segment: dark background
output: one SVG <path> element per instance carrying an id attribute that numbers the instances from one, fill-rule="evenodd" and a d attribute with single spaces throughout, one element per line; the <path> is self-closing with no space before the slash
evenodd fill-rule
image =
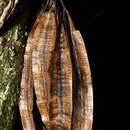
<path id="1" fill-rule="evenodd" d="M 107 1 L 95 0 L 63 0 L 66 6 L 72 17 L 73 21 L 75 24 L 76 28 L 80 30 L 86 44 L 86 48 L 88 53 L 89 60 L 92 74 L 93 85 L 94 99 L 94 113 L 93 126 L 93 130 L 104 130 L 104 81 L 104 52 L 105 48 L 104 47 L 109 44 L 110 40 L 110 25 L 111 21 L 110 16 L 110 11 L 111 11 L 108 5 Z M 32 11 L 32 15 L 35 14 L 36 10 L 40 7 L 40 2 L 35 0 L 29 0 L 29 2 L 28 3 Z M 20 121 L 19 113 L 17 112 L 18 113 L 16 116 L 15 130 L 21 130 L 19 121 Z"/>

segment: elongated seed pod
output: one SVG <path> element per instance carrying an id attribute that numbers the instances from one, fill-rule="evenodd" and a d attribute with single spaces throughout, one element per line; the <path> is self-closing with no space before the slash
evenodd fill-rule
<path id="1" fill-rule="evenodd" d="M 24 63 L 24 67 L 23 72 L 21 86 L 21 93 L 20 97 L 19 106 L 21 117 L 22 122 L 23 126 L 23 129 L 26 130 L 35 130 L 35 127 L 32 114 L 33 104 L 33 97 L 32 82 L 33 81 L 31 75 L 31 68 L 30 70 L 31 63 L 29 66 L 29 63 Z M 28 58 L 29 58 L 28 56 L 24 56 L 24 59 L 27 59 L 24 61 L 30 62 Z"/>
<path id="2" fill-rule="evenodd" d="M 55 51 L 53 57 L 52 57 L 54 60 L 52 64 L 53 66 L 52 79 L 51 90 L 51 94 L 50 101 L 51 99 L 50 106 L 50 116 L 51 126 L 51 130 L 64 130 L 62 129 L 70 130 L 71 126 L 72 108 L 72 67 L 70 55 L 70 52 L 66 37 L 64 29 L 62 25 L 61 32 L 59 40 L 61 41 L 57 42 L 57 46 L 55 49 Z"/>
<path id="3" fill-rule="evenodd" d="M 70 50 L 69 45 L 67 40 L 65 30 L 63 25 L 61 29 L 60 45 L 61 61 L 61 88 L 62 86 L 61 99 L 62 97 L 61 101 L 63 104 L 62 108 L 63 110 L 63 115 L 62 119 L 63 121 L 63 125 L 66 130 L 70 130 L 71 128 L 71 122 L 73 105 L 72 102 L 72 65 L 71 61 Z"/>
<path id="4" fill-rule="evenodd" d="M 33 92 L 30 91 L 32 91 L 32 87 L 33 87 L 31 83 L 33 81 L 31 75 L 31 66 L 32 58 L 31 58 L 33 46 L 30 41 L 29 43 L 28 41 L 27 46 L 25 51 L 23 69 L 21 83 L 21 92 L 19 104 L 20 113 L 23 126 L 23 129 L 26 130 L 35 130 L 35 128 L 32 115 L 33 103 Z"/>
<path id="5" fill-rule="evenodd" d="M 21 118 L 22 122 L 23 130 L 35 130 L 35 124 L 34 124 L 32 112 L 33 108 L 33 85 L 32 68 L 32 53 L 35 41 L 34 35 L 36 30 L 34 29 L 36 28 L 39 21 L 39 19 L 41 16 L 39 15 L 33 27 L 31 32 L 30 33 L 27 41 L 27 45 L 25 49 L 24 60 L 23 68 L 22 72 L 21 85 L 21 93 L 19 102 L 19 106 Z"/>
<path id="6" fill-rule="evenodd" d="M 82 90 L 83 100 L 83 105 L 84 105 L 82 109 L 83 109 L 84 118 L 82 123 L 83 123 L 82 129 L 85 130 L 91 130 L 92 126 L 92 122 L 93 106 L 93 100 L 92 85 L 91 74 L 89 65 L 88 58 L 84 42 L 81 35 L 79 31 L 73 31 L 72 36 L 75 43 L 76 48 L 78 57 L 79 64 L 81 75 L 83 86 Z"/>
<path id="7" fill-rule="evenodd" d="M 53 12 L 49 11 L 50 12 L 43 13 L 43 20 L 41 16 L 41 18 L 36 29 L 36 34 L 35 38 L 38 39 L 34 42 L 36 42 L 33 52 L 32 57 L 32 67 L 34 83 L 34 87 L 37 100 L 36 100 L 38 108 L 40 112 L 42 120 L 47 129 L 48 130 L 50 129 L 49 116 L 49 112 L 50 88 L 50 80 L 49 69 L 52 52 L 53 51 L 55 46 L 56 30 L 56 24 L 55 17 Z"/>
<path id="8" fill-rule="evenodd" d="M 77 96 L 79 96 L 79 97 L 77 101 L 79 105 L 79 102 L 81 106 L 79 108 L 80 112 L 81 110 L 80 117 L 75 117 L 75 119 L 73 120 L 80 119 L 77 124 L 73 129 L 76 130 L 91 130 L 92 128 L 92 124 L 93 106 L 93 99 L 92 86 L 92 82 L 90 68 L 87 53 L 83 39 L 79 31 L 76 31 L 72 22 L 71 17 L 69 17 L 70 27 L 71 25 L 71 30 L 73 45 L 75 49 L 77 56 L 78 66 L 79 66 L 78 68 L 80 72 L 80 75 L 82 83 L 81 87 L 83 88 L 78 87 L 78 92 L 79 92 Z"/>
<path id="9" fill-rule="evenodd" d="M 82 83 L 80 69 L 78 61 L 78 58 L 76 48 L 71 35 L 73 28 L 75 29 L 72 21 L 70 16 L 68 12 L 66 10 L 66 15 L 65 19 L 64 24 L 66 31 L 67 36 L 69 43 L 71 55 L 73 73 L 73 110 L 72 121 L 71 130 L 81 130 L 81 124 L 82 120 L 81 120 L 83 115 L 82 112 L 83 105 L 82 86 L 83 86 Z"/>

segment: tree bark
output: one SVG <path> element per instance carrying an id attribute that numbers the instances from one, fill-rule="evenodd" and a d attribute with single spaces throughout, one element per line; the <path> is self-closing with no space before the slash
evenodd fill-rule
<path id="1" fill-rule="evenodd" d="M 28 35 L 27 29 L 28 17 L 29 11 L 23 3 L 25 2 L 20 2 L 15 9 L 16 4 L 19 0 L 0 0 L 0 130 L 12 130 L 13 128 L 14 121 L 15 109 L 16 106 L 19 93 L 19 88 L 20 78 L 22 66 L 22 59 L 26 42 L 26 39 Z M 10 1 L 11 3 L 12 1 L 13 5 L 8 6 Z"/>

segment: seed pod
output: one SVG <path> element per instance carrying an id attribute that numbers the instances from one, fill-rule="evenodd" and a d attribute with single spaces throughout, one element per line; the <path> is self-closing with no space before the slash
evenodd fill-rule
<path id="1" fill-rule="evenodd" d="M 77 110 L 78 108 L 80 112 L 80 116 L 76 111 L 76 109 L 75 108 L 74 117 L 73 130 L 91 130 L 92 128 L 92 124 L 93 106 L 93 101 L 92 84 L 91 75 L 89 63 L 87 53 L 83 39 L 79 31 L 75 30 L 75 28 L 72 21 L 70 16 L 68 14 L 68 19 L 70 24 L 70 28 L 72 37 L 73 47 L 75 49 L 77 61 L 78 61 L 77 64 L 78 67 L 77 68 L 79 71 L 80 82 L 82 82 L 81 84 L 79 83 L 77 91 L 78 91 L 77 96 Z M 80 121 L 75 121 L 78 120 Z M 77 118 L 76 116 L 77 114 Z"/>
<path id="2" fill-rule="evenodd" d="M 35 130 L 35 124 L 34 124 L 32 112 L 33 108 L 33 85 L 32 68 L 32 54 L 34 46 L 36 42 L 35 41 L 35 35 L 34 37 L 36 29 L 36 28 L 39 22 L 39 17 L 40 19 L 41 15 L 39 15 L 33 27 L 31 32 L 30 33 L 27 41 L 27 45 L 25 51 L 24 57 L 24 61 L 22 73 L 21 84 L 21 93 L 19 102 L 19 106 L 20 112 L 23 128 L 25 130 Z"/>
<path id="3" fill-rule="evenodd" d="M 45 18 L 40 20 L 36 29 L 35 28 L 36 36 L 34 33 L 36 41 L 35 46 L 33 50 L 32 57 L 32 69 L 33 73 L 34 87 L 37 100 L 36 100 L 39 111 L 41 115 L 42 120 L 44 124 L 48 130 L 50 129 L 49 116 L 49 109 L 50 91 L 50 80 L 49 69 L 52 52 L 53 51 L 55 46 L 56 30 L 56 24 L 55 17 L 53 12 L 49 11 L 44 13 L 43 14 Z"/>
<path id="4" fill-rule="evenodd" d="M 50 116 L 51 126 L 51 130 L 61 130 L 63 129 L 70 130 L 71 126 L 72 108 L 72 66 L 70 57 L 70 53 L 68 44 L 63 26 L 62 25 L 59 41 L 57 41 L 57 43 L 54 53 L 53 51 L 52 62 L 52 66 L 53 66 L 52 70 L 51 83 L 51 88 L 50 95 L 51 93 L 50 102 Z"/>
<path id="5" fill-rule="evenodd" d="M 92 118 L 93 106 L 92 101 L 93 103 L 92 85 L 91 74 L 89 65 L 88 58 L 84 42 L 81 35 L 79 31 L 73 31 L 72 34 L 72 38 L 73 38 L 77 53 L 79 66 L 80 71 L 81 75 L 82 83 L 83 84 L 82 89 L 83 107 L 81 108 L 83 112 L 83 119 L 81 127 L 84 130 L 91 130 L 92 124 Z"/>
<path id="6" fill-rule="evenodd" d="M 32 71 L 31 69 L 32 63 L 31 65 L 32 59 L 32 51 L 33 47 L 32 43 L 28 40 L 26 50 L 25 49 L 24 61 L 22 74 L 21 85 L 21 93 L 20 97 L 19 106 L 23 127 L 24 130 L 31 130 L 29 129 L 35 130 L 35 128 L 32 115 L 33 104 L 33 100 L 32 83 L 33 80 L 31 75 Z"/>

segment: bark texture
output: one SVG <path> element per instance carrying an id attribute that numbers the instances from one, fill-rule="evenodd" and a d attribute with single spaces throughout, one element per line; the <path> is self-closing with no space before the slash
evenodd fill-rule
<path id="1" fill-rule="evenodd" d="M 28 12 L 25 8 L 22 2 L 20 5 L 16 10 L 15 7 L 18 1 L 16 0 L 0 0 L 0 130 L 11 130 L 13 129 L 15 110 L 17 99 L 19 93 L 18 89 L 20 80 L 20 76 L 22 67 L 22 57 L 24 52 L 24 48 L 26 44 L 26 38 L 28 34 L 27 31 L 27 22 Z"/>

